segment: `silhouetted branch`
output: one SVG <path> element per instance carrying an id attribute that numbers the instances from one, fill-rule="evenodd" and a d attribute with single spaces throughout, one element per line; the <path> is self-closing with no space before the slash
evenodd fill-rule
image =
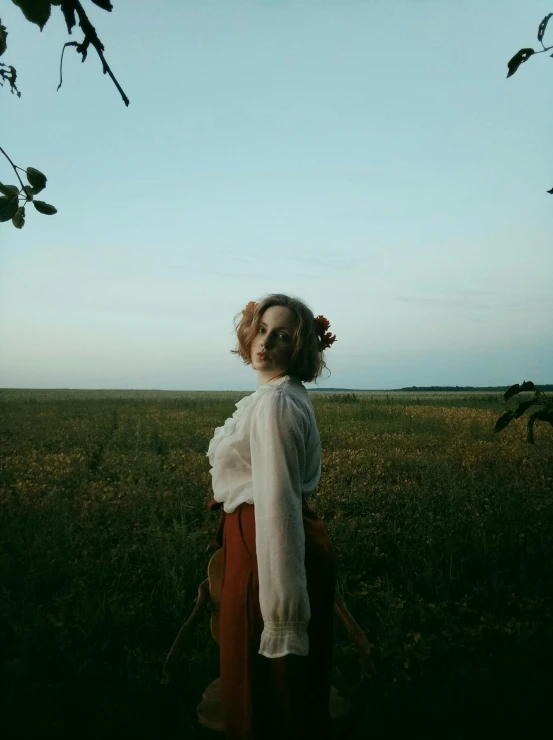
<path id="1" fill-rule="evenodd" d="M 4 148 L 0 147 L 0 151 L 6 158 L 9 162 L 13 168 L 15 173 L 19 180 L 22 190 L 25 187 L 21 179 L 17 170 L 17 166 L 15 165 L 11 159 L 3 149 Z"/>
<path id="2" fill-rule="evenodd" d="M 64 44 L 60 60 L 60 82 L 58 86 L 57 90 L 58 92 L 62 85 L 62 71 L 63 57 L 65 49 L 68 46 L 78 46 L 78 42 L 68 42 Z"/>
<path id="3" fill-rule="evenodd" d="M 103 68 L 103 73 L 109 75 L 117 88 L 126 106 L 128 106 L 130 102 L 111 70 L 104 56 L 104 46 L 100 40 L 83 7 L 79 0 L 65 0 L 62 4 L 62 8 L 67 21 L 68 16 L 72 16 L 76 12 L 79 20 L 79 24 L 84 34 L 84 39 L 80 44 L 76 42 L 69 42 L 64 45 L 62 52 L 60 63 L 60 84 L 57 89 L 61 88 L 62 80 L 62 70 L 63 54 L 66 46 L 75 46 L 78 53 L 82 54 L 82 61 L 84 62 L 87 56 L 88 48 L 91 45 L 95 48 L 102 62 Z M 68 27 L 70 33 L 71 31 L 71 26 L 68 21 Z"/>
<path id="4" fill-rule="evenodd" d="M 4 63 L 0 63 L 0 84 L 2 87 L 5 81 L 9 82 L 11 89 L 12 95 L 15 91 L 18 97 L 21 97 L 21 93 L 18 89 L 15 83 L 17 75 L 16 69 L 12 66 Z"/>

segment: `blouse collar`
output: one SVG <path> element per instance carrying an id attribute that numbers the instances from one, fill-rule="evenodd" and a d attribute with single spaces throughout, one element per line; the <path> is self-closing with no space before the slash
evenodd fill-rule
<path id="1" fill-rule="evenodd" d="M 258 384 L 257 390 L 262 389 L 266 389 L 271 388 L 282 385 L 286 382 L 292 382 L 297 384 L 301 384 L 301 380 L 297 376 L 285 374 L 285 375 L 278 378 L 269 382 L 265 383 Z"/>

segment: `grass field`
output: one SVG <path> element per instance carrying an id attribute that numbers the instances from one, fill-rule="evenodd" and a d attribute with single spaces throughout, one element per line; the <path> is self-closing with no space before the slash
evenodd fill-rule
<path id="1" fill-rule="evenodd" d="M 323 445 L 323 470 L 318 492 L 309 502 L 326 523 L 338 555 L 338 589 L 371 642 L 378 675 L 372 689 L 360 737 L 465 739 L 499 737 L 539 738 L 550 725 L 553 680 L 553 427 L 536 424 L 536 447 L 527 444 L 524 416 L 496 436 L 492 427 L 504 407 L 500 394 L 316 394 L 312 395 Z M 198 627 L 188 662 L 188 692 L 175 699 L 161 684 L 162 666 L 178 631 L 191 612 L 210 557 L 205 551 L 217 528 L 219 514 L 206 509 L 212 495 L 206 450 L 214 428 L 231 415 L 241 392 L 189 393 L 185 392 L 0 390 L 0 643 L 4 737 L 186 738 L 179 712 L 185 699 L 194 707 L 208 683 L 218 675 L 218 647 L 210 635 L 208 618 Z M 360 676 L 356 655 L 341 624 L 337 623 L 333 683 L 344 692 L 354 689 Z"/>

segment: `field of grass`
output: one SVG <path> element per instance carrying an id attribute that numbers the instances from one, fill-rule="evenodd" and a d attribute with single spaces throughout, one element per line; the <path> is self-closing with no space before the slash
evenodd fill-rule
<path id="1" fill-rule="evenodd" d="M 378 676 L 371 689 L 361 737 L 379 740 L 400 737 L 458 740 L 489 737 L 538 738 L 550 725 L 553 683 L 553 427 L 536 424 L 536 447 L 527 444 L 524 416 L 496 436 L 492 428 L 503 407 L 501 394 L 318 394 L 312 395 L 323 445 L 323 470 L 318 492 L 309 502 L 326 523 L 338 555 L 338 589 L 371 643 Z M 195 707 L 204 688 L 218 675 L 218 647 L 210 635 L 208 617 L 198 626 L 188 662 L 188 690 L 176 696 L 161 685 L 162 667 L 177 632 L 191 612 L 211 555 L 205 551 L 217 528 L 220 513 L 206 509 L 212 495 L 206 451 L 210 437 L 246 392 L 189 393 L 185 392 L 0 390 L 0 652 L 3 737 L 187 738 L 181 715 L 183 701 Z M 337 620 L 333 683 L 344 692 L 354 689 L 361 675 L 356 655 L 341 624 Z"/>

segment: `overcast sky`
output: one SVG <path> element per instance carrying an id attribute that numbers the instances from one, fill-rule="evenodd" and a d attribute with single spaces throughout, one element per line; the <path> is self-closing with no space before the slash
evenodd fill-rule
<path id="1" fill-rule="evenodd" d="M 42 33 L 10 2 L 2 2 L 1 17 L 9 32 L 8 50 L 1 60 L 17 66 L 21 99 L 0 88 L 0 144 L 18 165 L 43 170 L 49 182 L 40 197 L 58 208 L 57 216 L 42 216 L 30 206 L 23 231 L 0 223 L 0 387 L 219 390 L 255 389 L 258 375 L 228 351 L 234 346 L 233 318 L 248 302 L 278 291 L 298 296 L 329 319 L 338 340 L 326 354 L 329 369 L 317 387 L 385 389 L 416 385 L 510 385 L 517 382 L 553 383 L 553 197 L 545 192 L 553 186 L 553 62 L 548 53 L 532 58 L 507 80 L 507 62 L 521 47 L 541 48 L 536 37 L 540 20 L 553 9 L 551 0 L 201 0 L 115 1 L 113 14 L 106 13 L 86 0 L 84 4 L 105 46 L 106 58 L 131 102 L 127 109 L 92 48 L 84 65 L 71 47 L 65 51 L 63 86 L 58 93 L 60 51 L 65 40 L 81 40 L 80 30 L 69 37 L 58 7 Z M 14 172 L 0 155 L 0 182 L 15 184 Z M 544 41 L 553 45 L 553 19 Z"/>

